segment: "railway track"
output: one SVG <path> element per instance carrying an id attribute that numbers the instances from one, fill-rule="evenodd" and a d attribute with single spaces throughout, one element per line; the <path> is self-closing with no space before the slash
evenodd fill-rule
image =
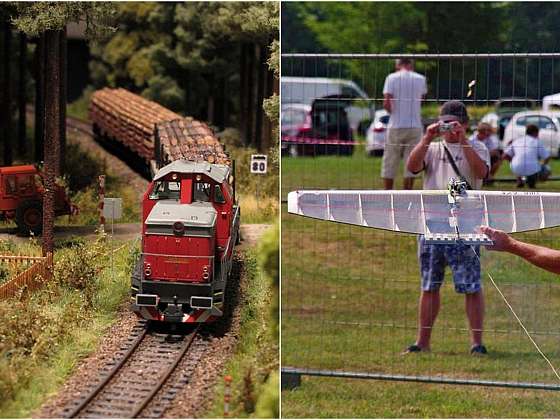
<path id="1" fill-rule="evenodd" d="M 112 360 L 100 371 L 101 381 L 92 385 L 82 398 L 64 409 L 62 416 L 66 418 L 160 418 L 177 392 L 188 383 L 199 361 L 204 354 L 208 343 L 199 335 L 199 326 L 187 334 L 172 334 L 154 331 L 146 322 L 140 322 L 134 328 L 131 334 Z"/>
<path id="2" fill-rule="evenodd" d="M 67 116 L 66 121 L 67 128 L 73 129 L 89 136 L 93 138 L 94 134 L 93 132 L 91 123 L 77 118 L 72 117 L 68 117 Z"/>

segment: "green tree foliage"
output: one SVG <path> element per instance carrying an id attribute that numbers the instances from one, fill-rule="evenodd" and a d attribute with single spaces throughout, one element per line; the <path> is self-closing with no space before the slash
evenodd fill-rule
<path id="1" fill-rule="evenodd" d="M 86 21 L 86 35 L 90 37 L 97 37 L 104 36 L 110 28 L 114 10 L 112 3 L 108 2 L 12 2 L 15 7 L 15 12 L 12 17 L 12 21 L 15 27 L 29 36 L 37 36 L 47 30 L 59 30 L 64 28 L 68 22 L 75 22 Z"/>
<path id="2" fill-rule="evenodd" d="M 283 52 L 376 53 L 420 53 L 553 52 L 558 51 L 560 10 L 555 3 L 537 2 L 316 2 L 287 3 L 283 7 Z M 543 74 L 549 80 L 554 80 L 550 73 L 560 74 L 560 69 L 554 68 L 550 61 L 525 63 L 520 60 L 496 60 L 477 64 L 475 59 L 455 63 L 417 60 L 416 67 L 420 72 L 427 74 L 429 83 L 449 77 L 437 86 L 431 85 L 428 89 L 442 97 L 463 96 L 466 92 L 464 79 L 478 79 L 478 92 L 485 92 L 492 98 L 517 95 L 541 98 L 542 86 L 531 74 Z M 360 60 L 335 61 L 317 60 L 310 66 L 303 68 L 302 62 L 286 60 L 282 68 L 285 75 L 311 75 L 348 78 L 356 81 L 372 96 L 379 97 L 384 77 L 393 67 L 391 60 L 378 60 L 371 62 Z M 501 85 L 489 81 L 498 77 L 501 81 Z"/>
<path id="3" fill-rule="evenodd" d="M 278 40 L 279 12 L 278 3 L 231 2 L 143 3 L 118 3 L 117 19 L 120 28 L 109 40 L 97 43 L 92 49 L 93 60 L 91 67 L 94 87 L 111 86 L 125 87 L 178 112 L 208 120 L 220 127 L 240 123 L 241 106 L 238 98 L 243 94 L 240 84 L 240 65 L 242 45 L 247 44 L 266 47 Z M 254 62 L 255 69 L 253 77 L 256 82 L 257 66 Z"/>
<path id="4" fill-rule="evenodd" d="M 558 51 L 560 35 L 560 9 L 557 3 L 553 2 L 512 2 L 508 3 L 506 19 L 509 23 L 509 28 L 506 39 L 506 46 L 509 50 L 516 51 L 540 51 L 549 52 Z"/>
<path id="5" fill-rule="evenodd" d="M 414 3 L 406 2 L 393 3 L 389 2 L 306 2 L 299 5 L 301 14 L 307 27 L 311 29 L 318 41 L 330 51 L 343 52 L 374 52 L 381 51 L 386 52 L 407 51 L 414 52 L 427 50 L 428 45 L 421 40 L 424 27 L 424 15 Z"/>

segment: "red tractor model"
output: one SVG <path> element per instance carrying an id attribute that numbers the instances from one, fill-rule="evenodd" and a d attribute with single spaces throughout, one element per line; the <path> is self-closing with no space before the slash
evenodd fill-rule
<path id="1" fill-rule="evenodd" d="M 19 165 L 21 166 L 0 167 L 0 218 L 4 220 L 15 220 L 19 233 L 28 235 L 31 231 L 34 234 L 40 234 L 42 230 L 42 214 L 43 208 L 42 204 L 44 189 L 42 181 L 42 174 L 34 165 Z M 71 204 L 66 194 L 64 187 L 57 185 L 55 196 L 55 216 L 73 214 L 77 213 L 77 208 Z"/>
<path id="2" fill-rule="evenodd" d="M 188 323 L 211 322 L 223 314 L 224 294 L 232 263 L 233 249 L 238 240 L 240 219 L 240 213 L 232 186 L 233 181 L 230 166 L 183 160 L 177 160 L 158 170 L 143 199 L 143 215 L 141 256 L 132 276 L 132 309 L 140 317 L 151 320 Z"/>

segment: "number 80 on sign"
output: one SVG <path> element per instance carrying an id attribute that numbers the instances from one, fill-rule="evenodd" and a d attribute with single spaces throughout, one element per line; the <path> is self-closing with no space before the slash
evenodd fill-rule
<path id="1" fill-rule="evenodd" d="M 260 174 L 266 174 L 267 170 L 267 155 L 258 154 L 255 154 L 251 155 L 251 167 L 250 169 L 251 173 Z"/>

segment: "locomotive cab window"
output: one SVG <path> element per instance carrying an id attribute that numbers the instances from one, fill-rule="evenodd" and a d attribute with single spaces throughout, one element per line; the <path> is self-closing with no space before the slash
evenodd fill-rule
<path id="1" fill-rule="evenodd" d="M 214 201 L 219 204 L 225 204 L 226 202 L 226 200 L 219 184 L 216 184 L 215 187 L 215 192 Z"/>
<path id="2" fill-rule="evenodd" d="M 180 196 L 180 182 L 174 181 L 157 181 L 154 185 L 152 192 L 150 194 L 149 198 L 154 200 L 173 199 L 178 200 Z"/>
<path id="3" fill-rule="evenodd" d="M 206 202 L 211 201 L 211 183 L 201 182 L 199 181 L 194 183 L 193 194 L 193 201 Z"/>

